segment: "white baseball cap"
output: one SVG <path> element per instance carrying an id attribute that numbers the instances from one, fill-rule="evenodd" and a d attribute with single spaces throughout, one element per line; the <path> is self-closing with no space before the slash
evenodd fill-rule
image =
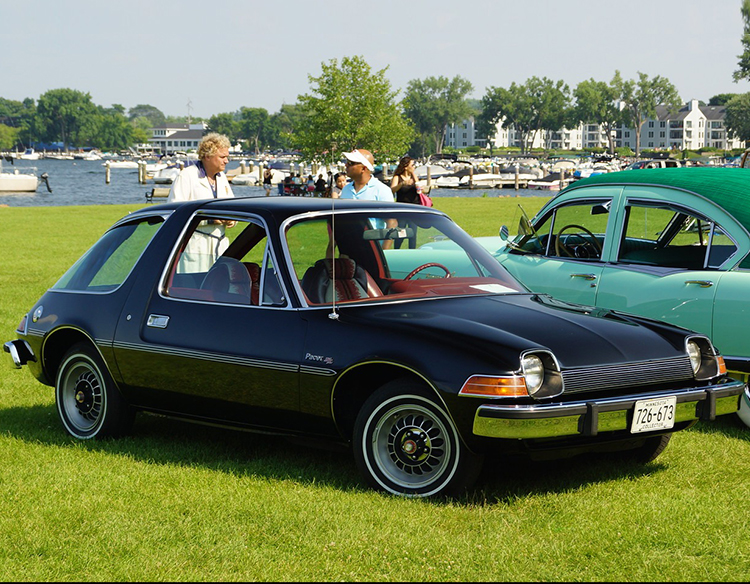
<path id="1" fill-rule="evenodd" d="M 344 153 L 344 157 L 349 160 L 353 162 L 357 162 L 362 164 L 372 172 L 374 169 L 373 164 L 368 160 L 366 156 L 362 154 L 359 150 L 356 149 L 351 152 Z"/>

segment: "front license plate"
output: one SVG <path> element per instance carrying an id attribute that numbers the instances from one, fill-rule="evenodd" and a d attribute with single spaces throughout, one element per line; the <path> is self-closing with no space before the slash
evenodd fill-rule
<path id="1" fill-rule="evenodd" d="M 676 402 L 676 396 L 659 398 L 637 401 L 635 404 L 633 418 L 631 426 L 631 433 L 636 433 L 647 432 L 672 428 L 674 425 Z"/>

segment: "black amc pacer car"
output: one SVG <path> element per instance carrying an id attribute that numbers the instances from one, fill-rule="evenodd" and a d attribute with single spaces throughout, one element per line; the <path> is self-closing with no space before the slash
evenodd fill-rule
<path id="1" fill-rule="evenodd" d="M 706 336 L 652 320 L 563 302 L 525 290 L 494 258 L 444 214 L 421 206 L 293 197 L 207 200 L 146 207 L 121 219 L 33 305 L 18 327 L 18 338 L 3 345 L 18 367 L 26 365 L 42 383 L 54 386 L 58 412 L 65 430 L 78 439 L 121 435 L 129 430 L 137 410 L 251 430 L 350 443 L 358 466 L 371 487 L 397 494 L 425 496 L 460 492 L 474 482 L 485 453 L 521 454 L 534 458 L 567 456 L 589 451 L 628 451 L 645 462 L 662 452 L 673 433 L 700 421 L 735 412 L 745 385 L 726 376 L 723 360 Z"/>

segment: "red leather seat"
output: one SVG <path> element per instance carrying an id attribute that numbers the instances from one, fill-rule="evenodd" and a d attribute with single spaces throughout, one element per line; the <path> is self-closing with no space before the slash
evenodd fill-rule
<path id="1" fill-rule="evenodd" d="M 301 282 L 302 288 L 309 302 L 315 304 L 333 302 L 335 290 L 335 301 L 341 301 L 354 300 L 382 296 L 383 294 L 376 282 L 369 273 L 358 265 L 350 258 L 339 258 L 334 260 L 330 259 L 320 259 L 310 268 L 306 272 Z"/>

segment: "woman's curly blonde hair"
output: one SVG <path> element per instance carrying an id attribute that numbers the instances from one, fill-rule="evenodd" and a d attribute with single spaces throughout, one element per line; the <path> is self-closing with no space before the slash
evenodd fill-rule
<path id="1" fill-rule="evenodd" d="M 203 160 L 216 154 L 221 149 L 226 148 L 230 148 L 231 144 L 228 138 L 224 135 L 215 132 L 205 135 L 200 141 L 197 152 L 199 160 Z"/>

